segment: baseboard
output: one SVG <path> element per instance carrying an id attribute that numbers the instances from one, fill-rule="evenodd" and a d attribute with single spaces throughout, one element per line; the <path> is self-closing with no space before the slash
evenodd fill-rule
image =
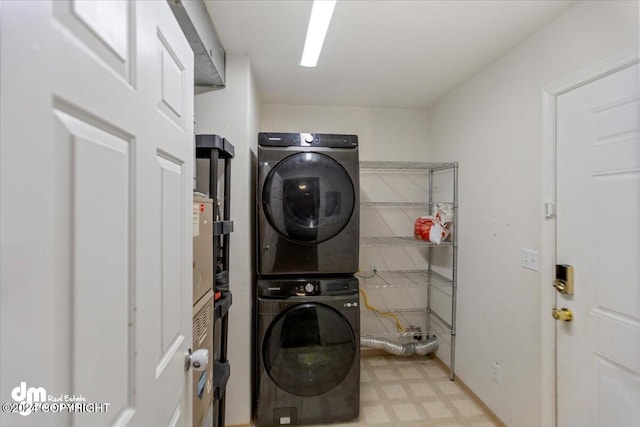
<path id="1" fill-rule="evenodd" d="M 240 424 L 242 425 L 238 425 L 226 426 L 229 427 L 250 427 L 253 425 L 251 424 Z"/>
<path id="2" fill-rule="evenodd" d="M 469 397 L 472 400 L 476 403 L 484 414 L 498 427 L 507 427 L 505 423 L 500 420 L 497 416 L 475 393 L 462 381 L 457 374 L 454 378 L 454 383 L 458 385 Z M 440 359 L 432 354 L 428 356 L 435 362 L 449 375 L 451 371 L 449 367 Z"/>

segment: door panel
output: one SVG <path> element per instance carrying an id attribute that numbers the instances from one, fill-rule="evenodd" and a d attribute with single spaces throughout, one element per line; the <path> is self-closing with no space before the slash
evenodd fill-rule
<path id="1" fill-rule="evenodd" d="M 599 145 L 613 143 L 618 143 L 628 141 L 633 143 L 634 138 L 638 138 L 639 124 L 639 116 L 638 105 L 635 99 L 629 98 L 595 110 L 596 137 L 594 141 L 594 145 Z"/>
<path id="2" fill-rule="evenodd" d="M 73 390 L 82 390 L 84 394 L 112 404 L 113 412 L 99 415 L 105 425 L 130 409 L 134 381 L 129 368 L 134 358 L 131 329 L 133 309 L 131 295 L 134 290 L 130 278 L 131 252 L 131 237 L 129 225 L 133 218 L 130 197 L 132 193 L 130 142 L 59 110 L 57 116 L 69 132 L 69 138 L 58 143 L 70 143 L 73 162 L 71 188 L 73 228 L 71 299 L 73 304 Z M 76 415 L 76 422 L 80 423 L 88 415 Z"/>
<path id="3" fill-rule="evenodd" d="M 557 263 L 575 266 L 574 295 L 557 294 L 557 308 L 565 307 L 575 312 L 572 322 L 557 322 L 557 364 L 558 426 L 631 425 L 640 418 L 640 324 L 640 196 L 640 156 L 638 64 L 609 75 L 559 96 L 557 102 Z"/>
<path id="4" fill-rule="evenodd" d="M 320 304 L 308 303 L 295 306 L 280 314 L 270 325 L 265 335 L 263 346 L 263 359 L 266 371 L 272 379 L 281 389 L 298 396 L 314 396 L 324 394 L 338 385 L 350 371 L 356 355 L 356 343 L 353 331 L 345 317 L 333 308 Z"/>
<path id="5" fill-rule="evenodd" d="M 149 284 L 149 292 L 139 292 L 138 299 L 150 300 L 145 307 L 145 323 L 139 327 L 147 333 L 140 340 L 140 351 L 149 356 L 152 368 L 150 386 L 156 390 L 144 396 L 153 412 L 152 417 L 144 421 L 151 425 L 191 424 L 192 371 L 184 372 L 184 355 L 192 343 L 192 243 L 191 200 L 193 165 L 193 121 L 185 118 L 193 116 L 193 60 L 191 50 L 169 9 L 155 7 L 152 2 L 139 2 L 137 11 L 138 41 L 142 48 L 137 78 L 139 91 L 143 94 L 144 109 L 150 113 L 146 122 L 148 143 L 140 152 L 142 171 L 138 177 L 141 183 L 153 177 L 139 207 L 139 239 L 151 242 L 152 250 L 144 251 L 145 247 L 140 248 L 139 259 L 143 266 L 140 278 Z M 180 72 L 167 76 L 167 61 L 169 53 L 174 64 L 180 64 Z M 164 99 L 171 103 L 175 112 L 168 110 Z"/>
<path id="6" fill-rule="evenodd" d="M 86 26 L 90 30 L 96 34 L 97 38 L 113 51 L 118 57 L 123 59 L 127 57 L 128 45 L 128 20 L 129 5 L 124 2 L 100 2 L 72 1 L 71 4 L 72 13 L 80 19 Z"/>
<path id="7" fill-rule="evenodd" d="M 121 1 L 93 1 L 55 0 L 53 4 L 54 15 L 66 28 L 81 43 L 107 67 L 128 82 L 132 84 L 133 51 L 135 47 L 133 33 L 135 12 L 133 3 Z"/>
<path id="8" fill-rule="evenodd" d="M 159 109 L 165 113 L 167 117 L 181 127 L 183 126 L 182 119 L 184 115 L 184 103 L 183 94 L 185 90 L 185 69 L 181 62 L 174 52 L 169 42 L 163 33 L 159 29 L 157 34 L 158 38 L 161 74 L 160 89 L 160 101 L 158 105 Z"/>
<path id="9" fill-rule="evenodd" d="M 161 194 L 161 233 L 162 245 L 160 265 L 162 266 L 161 289 L 162 310 L 158 325 L 162 329 L 160 334 L 161 340 L 162 358 L 172 358 L 173 354 L 179 347 L 179 342 L 183 341 L 182 320 L 184 316 L 184 307 L 189 304 L 181 300 L 184 285 L 182 272 L 184 268 L 183 249 L 182 245 L 185 239 L 181 225 L 186 220 L 183 216 L 183 206 L 185 199 L 183 180 L 182 165 L 162 157 L 157 157 L 160 168 Z M 157 371 L 156 375 L 162 373 Z"/>
<path id="10" fill-rule="evenodd" d="M 633 422 L 638 420 L 637 415 L 637 405 L 640 400 L 640 388 L 638 382 L 638 376 L 626 369 L 622 366 L 604 358 L 594 357 L 595 367 L 597 382 L 594 395 L 592 401 L 597 402 L 597 406 L 596 410 L 597 416 L 597 426 L 622 426 L 633 425 Z"/>
<path id="11" fill-rule="evenodd" d="M 640 214 L 640 203 L 629 200 L 623 203 L 624 209 L 617 209 L 614 221 L 597 221 L 596 235 L 603 238 L 596 247 L 597 283 L 610 283 L 612 287 L 602 286 L 597 287 L 597 301 L 596 306 L 627 317 L 628 321 L 640 324 L 640 267 L 640 263 L 634 255 L 638 255 L 638 236 L 640 232 L 639 220 Z M 594 176 L 594 189 L 597 212 L 597 218 L 606 218 L 612 216 L 611 207 L 620 206 L 620 198 L 628 199 L 632 195 L 640 195 L 640 172 L 623 172 L 613 173 Z M 630 250 L 619 251 L 618 248 L 629 248 Z"/>
<path id="12" fill-rule="evenodd" d="M 137 301 L 145 301 L 139 307 L 145 314 L 140 328 L 145 334 L 140 337 L 138 350 L 150 363 L 148 385 L 154 390 L 144 395 L 144 400 L 151 413 L 142 421 L 144 425 L 183 425 L 191 423 L 192 371 L 184 372 L 184 356 L 192 341 L 192 243 L 191 200 L 193 165 L 193 121 L 184 119 L 193 116 L 193 60 L 191 50 L 169 9 L 157 6 L 152 2 L 138 2 L 136 11 L 138 42 L 141 46 L 137 80 L 145 111 L 149 113 L 143 125 L 147 130 L 145 142 L 138 153 L 141 169 L 137 180 L 149 190 L 140 197 L 138 208 L 138 238 L 150 246 L 139 246 L 138 256 L 140 279 L 149 286 L 137 295 Z M 181 71 L 168 77 L 166 72 L 168 55 L 181 67 Z M 163 100 L 167 100 L 175 111 L 171 111 Z"/>
<path id="13" fill-rule="evenodd" d="M 0 207 L 1 273 L 0 346 L 5 350 L 0 358 L 2 383 L 1 402 L 12 402 L 11 389 L 26 381 L 27 387 L 43 387 L 49 396 L 82 395 L 88 403 L 110 403 L 107 412 L 78 414 L 37 412 L 26 416 L 0 412 L 0 424 L 16 426 L 191 425 L 191 372 L 184 371 L 184 356 L 191 343 L 191 199 L 193 144 L 193 114 L 193 54 L 166 2 L 132 1 L 71 2 L 71 1 L 3 2 L 0 18 L 0 70 L 0 148 L 2 203 Z M 168 41 L 174 69 L 163 66 L 159 48 L 159 33 Z M 173 118 L 158 109 L 163 95 L 176 111 Z"/>
<path id="14" fill-rule="evenodd" d="M 325 241 L 337 235 L 349 221 L 353 212 L 355 201 L 354 187 L 348 174 L 338 162 L 323 154 L 310 152 L 295 154 L 276 164 L 265 179 L 262 196 L 265 213 L 270 223 L 284 237 L 295 242 L 306 243 L 317 243 Z"/>

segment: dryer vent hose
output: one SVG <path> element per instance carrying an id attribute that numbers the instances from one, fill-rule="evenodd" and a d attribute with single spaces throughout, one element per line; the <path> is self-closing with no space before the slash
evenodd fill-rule
<path id="1" fill-rule="evenodd" d="M 380 338 L 360 337 L 360 343 L 361 347 L 369 348 L 380 349 L 397 356 L 426 355 L 436 351 L 439 346 L 438 340 L 436 336 L 432 336 L 424 342 L 414 342 L 402 344 L 390 342 L 390 341 Z"/>

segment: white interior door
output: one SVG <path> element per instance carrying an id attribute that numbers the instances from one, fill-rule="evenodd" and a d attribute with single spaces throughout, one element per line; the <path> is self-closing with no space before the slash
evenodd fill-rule
<path id="1" fill-rule="evenodd" d="M 1 53 L 1 213 L 1 402 L 50 401 L 75 395 L 79 403 L 107 403 L 92 412 L 58 411 L 0 415 L 0 425 L 79 426 L 134 425 L 146 426 L 191 425 L 191 373 L 184 370 L 185 353 L 191 344 L 191 224 L 190 220 L 193 156 L 193 59 L 191 50 L 165 1 L 3 1 L 0 17 Z M 46 398 L 35 392 L 38 387 L 46 391 Z"/>
<path id="2" fill-rule="evenodd" d="M 557 308 L 569 308 L 575 316 L 571 322 L 557 321 L 557 398 L 559 426 L 636 426 L 640 419 L 640 146 L 639 83 L 638 64 L 604 77 L 559 96 L 557 102 L 557 263 L 575 266 L 575 290 L 572 296 L 557 294 Z"/>

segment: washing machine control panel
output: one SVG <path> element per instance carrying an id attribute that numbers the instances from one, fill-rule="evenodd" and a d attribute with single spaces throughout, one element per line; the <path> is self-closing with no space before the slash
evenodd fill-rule
<path id="1" fill-rule="evenodd" d="M 265 297 L 280 297 L 278 298 L 293 296 L 313 296 L 321 294 L 321 285 L 319 281 L 315 280 L 271 280 L 266 283 L 261 283 L 259 287 L 259 295 Z"/>
<path id="2" fill-rule="evenodd" d="M 321 287 L 319 281 L 306 281 L 302 282 L 295 282 L 291 284 L 292 286 L 286 296 L 312 296 L 321 294 Z"/>
<path id="3" fill-rule="evenodd" d="M 357 294 L 358 290 L 358 283 L 356 278 L 350 278 L 346 279 L 298 279 L 294 280 L 280 279 L 258 280 L 258 296 L 269 298 L 280 298 L 294 296 L 308 296 Z"/>
<path id="4" fill-rule="evenodd" d="M 320 284 L 316 281 L 307 281 L 309 282 L 299 284 L 296 288 L 296 294 L 299 295 L 309 296 L 314 295 L 320 295 Z"/>

